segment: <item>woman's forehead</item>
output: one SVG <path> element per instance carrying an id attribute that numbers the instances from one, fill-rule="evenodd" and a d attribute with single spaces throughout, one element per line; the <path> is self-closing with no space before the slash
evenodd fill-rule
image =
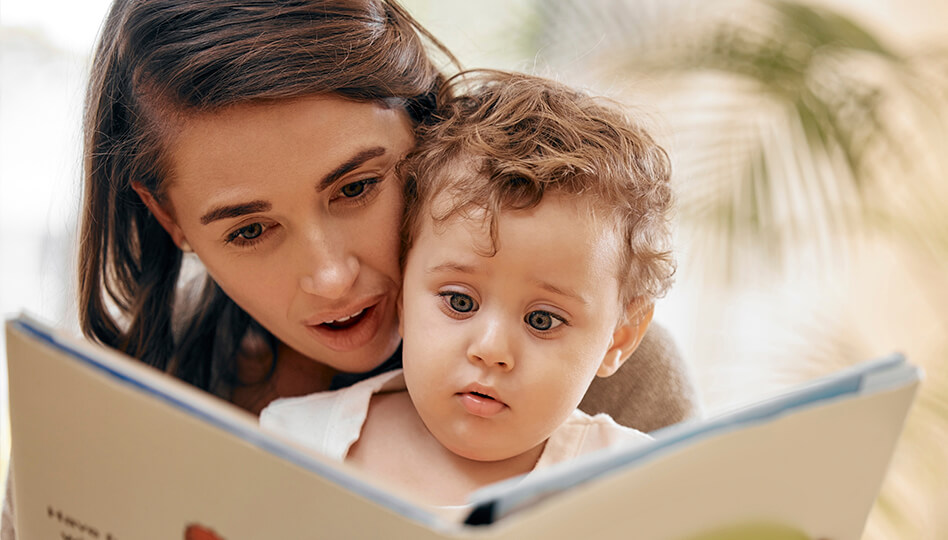
<path id="1" fill-rule="evenodd" d="M 413 143 L 411 125 L 404 111 L 386 107 L 374 102 L 357 102 L 329 95 L 273 102 L 247 103 L 211 112 L 193 115 L 183 122 L 169 146 L 170 180 L 175 183 L 197 181 L 229 185 L 245 180 L 265 181 L 287 173 L 323 175 L 351 159 L 356 154 L 369 151 L 378 154 L 402 152 Z"/>

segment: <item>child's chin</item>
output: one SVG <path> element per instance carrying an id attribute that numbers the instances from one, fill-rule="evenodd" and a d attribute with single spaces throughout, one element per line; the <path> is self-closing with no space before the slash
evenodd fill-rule
<path id="1" fill-rule="evenodd" d="M 467 446 L 454 446 L 445 444 L 442 440 L 442 445 L 455 454 L 468 460 L 482 462 L 494 462 L 508 460 L 518 456 L 523 452 L 518 452 L 507 449 L 493 449 Z"/>
<path id="2" fill-rule="evenodd" d="M 501 458 L 494 457 L 498 453 L 487 452 L 482 449 L 466 447 L 453 447 L 445 445 L 452 453 L 469 460 L 475 461 L 486 462 L 496 461 L 506 458 L 500 457 Z"/>

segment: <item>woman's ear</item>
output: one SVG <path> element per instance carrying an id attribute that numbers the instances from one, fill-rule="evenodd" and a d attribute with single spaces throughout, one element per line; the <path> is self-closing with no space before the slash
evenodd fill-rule
<path id="1" fill-rule="evenodd" d="M 654 311 L 654 303 L 645 304 L 641 297 L 632 300 L 626 310 L 624 320 L 616 329 L 613 335 L 611 345 L 605 355 L 597 373 L 598 377 L 608 377 L 615 373 L 633 353 L 640 343 L 652 319 Z"/>
<path id="2" fill-rule="evenodd" d="M 133 182 L 132 187 L 142 201 L 151 213 L 170 236 L 175 244 L 181 251 L 188 252 L 193 251 L 186 239 L 183 232 L 177 224 L 170 212 L 161 205 L 148 189 L 138 182 Z"/>

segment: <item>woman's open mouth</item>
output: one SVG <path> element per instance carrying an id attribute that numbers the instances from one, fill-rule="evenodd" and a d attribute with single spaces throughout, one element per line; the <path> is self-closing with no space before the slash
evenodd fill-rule
<path id="1" fill-rule="evenodd" d="M 361 348 L 373 340 L 382 324 L 385 313 L 385 299 L 381 298 L 378 302 L 363 308 L 351 314 L 336 319 L 314 324 L 307 325 L 311 332 L 316 335 L 319 342 L 328 348 L 338 352 L 346 352 Z"/>
<path id="2" fill-rule="evenodd" d="M 370 308 L 364 308 L 357 313 L 335 320 L 326 322 L 319 325 L 335 330 L 340 330 L 352 327 L 360 322 L 366 315 Z"/>

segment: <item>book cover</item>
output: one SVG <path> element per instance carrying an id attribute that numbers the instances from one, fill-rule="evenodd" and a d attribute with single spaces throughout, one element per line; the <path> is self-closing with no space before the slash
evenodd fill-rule
<path id="1" fill-rule="evenodd" d="M 117 352 L 62 333 L 24 315 L 6 322 L 16 523 L 19 538 L 131 539 L 378 538 L 633 538 L 663 540 L 776 539 L 859 539 L 920 381 L 920 371 L 898 355 L 861 364 L 737 411 L 660 430 L 652 443 L 628 448 L 616 447 L 482 489 L 471 496 L 471 510 L 464 523 L 450 521 L 345 463 L 331 461 L 259 428 L 253 416 Z"/>

